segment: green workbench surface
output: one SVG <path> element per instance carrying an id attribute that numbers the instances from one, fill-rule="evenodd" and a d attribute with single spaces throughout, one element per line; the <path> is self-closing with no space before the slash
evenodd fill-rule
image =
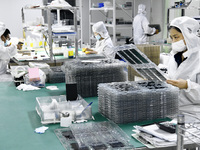
<path id="1" fill-rule="evenodd" d="M 47 84 L 45 86 L 51 85 L 55 85 L 60 89 L 55 91 L 51 91 L 45 88 L 43 88 L 37 91 L 25 91 L 27 92 L 17 90 L 13 82 L 0 82 L 0 119 L 1 117 L 0 126 L 0 150 L 64 150 L 64 148 L 56 136 L 54 132 L 55 129 L 61 128 L 59 123 L 57 124 L 52 124 L 44 125 L 50 128 L 43 134 L 35 134 L 34 129 L 42 126 L 40 118 L 36 112 L 35 108 L 36 104 L 36 97 L 53 96 L 62 95 L 66 95 L 65 88 L 65 83 Z M 141 125 L 151 123 L 153 122 L 149 121 L 147 122 L 136 123 L 124 124 L 118 124 L 131 138 L 130 143 L 137 147 L 144 147 L 144 145 L 139 142 L 131 137 L 133 125 Z M 88 103 L 93 101 L 92 107 L 92 111 L 95 121 L 103 121 L 108 120 L 98 112 L 98 101 L 97 97 L 85 98 Z"/>

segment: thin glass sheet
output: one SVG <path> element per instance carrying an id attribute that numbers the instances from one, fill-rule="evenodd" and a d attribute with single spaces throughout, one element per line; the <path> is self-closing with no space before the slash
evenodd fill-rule
<path id="1" fill-rule="evenodd" d="M 131 52 L 136 56 L 138 56 L 136 57 L 144 63 L 149 63 L 141 54 L 134 49 L 130 49 Z"/>
<path id="2" fill-rule="evenodd" d="M 165 81 L 166 79 L 159 71 L 154 68 L 150 68 L 151 71 L 154 72 L 155 75 L 159 77 L 162 81 Z"/>
<path id="3" fill-rule="evenodd" d="M 124 50 L 125 53 L 133 60 L 138 64 L 142 64 L 142 61 L 138 60 L 138 58 L 133 55 L 133 52 L 132 54 L 130 50 Z"/>

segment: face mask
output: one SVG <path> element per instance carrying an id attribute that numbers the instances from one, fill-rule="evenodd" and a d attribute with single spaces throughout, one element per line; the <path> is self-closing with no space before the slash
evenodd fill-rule
<path id="1" fill-rule="evenodd" d="M 143 10 L 143 14 L 146 15 L 147 14 L 146 9 L 144 12 Z"/>
<path id="2" fill-rule="evenodd" d="M 94 37 L 98 40 L 102 39 L 101 38 L 101 36 L 99 34 Z"/>
<path id="3" fill-rule="evenodd" d="M 8 40 L 6 40 L 6 43 L 5 41 L 4 45 L 6 48 L 9 44 L 8 45 Z"/>
<path id="4" fill-rule="evenodd" d="M 172 50 L 175 52 L 181 52 L 187 49 L 186 45 L 185 45 L 183 40 L 182 40 L 172 43 Z"/>

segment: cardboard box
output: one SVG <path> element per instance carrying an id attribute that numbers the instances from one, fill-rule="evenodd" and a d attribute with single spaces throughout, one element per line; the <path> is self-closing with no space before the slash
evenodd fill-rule
<path id="1" fill-rule="evenodd" d="M 160 45 L 143 44 L 142 44 L 138 45 L 136 45 L 138 49 L 142 52 L 153 62 L 157 65 L 159 64 L 160 60 Z M 133 81 L 135 80 L 135 76 L 141 77 L 134 69 L 129 66 L 128 67 L 128 79 L 129 81 Z"/>

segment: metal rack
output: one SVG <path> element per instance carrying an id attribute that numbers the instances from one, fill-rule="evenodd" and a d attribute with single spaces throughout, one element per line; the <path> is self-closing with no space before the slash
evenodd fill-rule
<path id="1" fill-rule="evenodd" d="M 53 48 L 52 46 L 53 34 L 57 36 L 69 35 L 68 34 L 70 33 L 66 32 L 58 33 L 54 34 L 52 31 L 51 14 L 51 10 L 58 10 L 57 12 L 59 13 L 60 10 L 70 10 L 74 15 L 74 32 L 73 36 L 74 34 L 75 48 L 75 59 L 78 55 L 78 35 L 77 18 L 77 13 L 78 7 L 60 7 L 44 6 L 40 6 L 42 7 L 28 8 L 23 8 L 22 11 L 22 19 L 24 24 L 25 20 L 23 9 L 41 10 L 43 10 L 47 11 L 47 21 L 48 25 L 47 23 L 48 33 L 47 31 L 48 35 L 48 41 L 50 57 L 50 61 L 51 61 L 55 60 L 53 58 Z M 71 32 L 70 35 L 72 35 Z"/>
<path id="2" fill-rule="evenodd" d="M 178 115 L 177 122 L 177 150 L 183 150 L 184 148 L 184 137 L 188 138 L 190 140 L 194 143 L 198 145 L 198 149 L 199 149 L 200 143 L 200 126 L 195 124 L 198 124 L 194 122 L 193 123 L 189 123 L 186 127 L 185 122 L 185 116 L 189 116 L 196 119 L 200 122 L 200 118 L 197 117 L 191 114 L 186 113 L 182 113 Z M 196 132 L 195 133 L 188 129 L 191 129 L 192 128 L 196 129 Z"/>
<path id="3" fill-rule="evenodd" d="M 170 11 L 173 10 L 177 10 L 181 11 L 181 16 L 185 16 L 185 10 L 189 9 L 188 8 L 188 7 L 192 1 L 193 0 L 191 0 L 186 4 L 188 5 L 176 8 L 168 8 L 167 11 L 167 26 L 169 26 L 170 22 Z"/>
<path id="4" fill-rule="evenodd" d="M 116 11 L 118 10 L 122 10 L 132 21 L 132 16 L 130 16 L 128 12 L 126 11 L 128 10 L 126 10 L 121 7 L 120 6 L 116 1 L 117 0 L 111 0 L 112 2 L 112 7 L 106 8 L 102 7 L 104 8 L 93 8 L 92 5 L 92 0 L 89 0 L 89 27 L 90 25 L 89 30 L 89 43 L 91 46 L 91 42 L 92 38 L 91 39 L 92 31 L 92 25 L 94 25 L 94 22 L 92 22 L 92 14 L 94 11 L 98 11 L 102 13 L 104 15 L 102 11 L 105 11 L 112 12 L 113 16 L 112 17 L 113 19 L 112 24 L 105 23 L 105 26 L 108 28 L 112 28 L 113 37 L 112 38 L 113 44 L 116 43 L 117 39 L 116 34 L 116 30 L 119 29 L 132 29 L 132 24 L 125 24 L 121 25 L 123 24 L 117 25 L 116 22 Z"/>

